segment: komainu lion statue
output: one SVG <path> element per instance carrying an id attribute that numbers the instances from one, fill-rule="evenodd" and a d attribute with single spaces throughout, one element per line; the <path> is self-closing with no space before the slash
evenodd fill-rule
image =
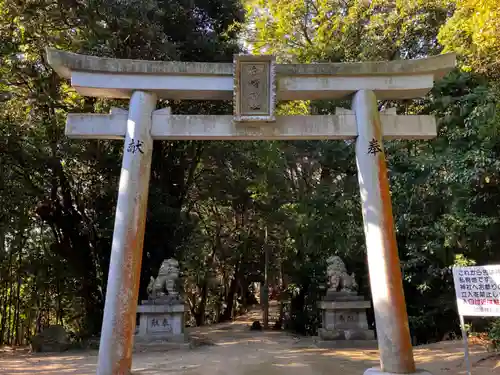
<path id="1" fill-rule="evenodd" d="M 339 292 L 357 292 L 358 286 L 355 280 L 355 275 L 353 272 L 350 276 L 347 272 L 346 266 L 342 260 L 339 256 L 333 256 L 327 259 L 328 291 Z"/>
<path id="2" fill-rule="evenodd" d="M 179 294 L 176 290 L 176 282 L 179 276 L 179 264 L 177 260 L 173 259 L 167 259 L 163 261 L 158 273 L 158 275 L 156 279 L 151 276 L 150 281 L 148 285 L 147 291 L 150 298 L 154 299 L 160 297 L 168 296 L 175 297 Z"/>

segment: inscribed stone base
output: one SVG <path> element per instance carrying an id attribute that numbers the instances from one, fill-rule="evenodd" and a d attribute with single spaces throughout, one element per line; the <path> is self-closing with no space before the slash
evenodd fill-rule
<path id="1" fill-rule="evenodd" d="M 183 304 L 169 304 L 163 305 L 154 304 L 150 305 L 141 305 L 137 308 L 140 315 L 140 320 L 138 332 L 135 337 L 135 342 L 141 343 L 148 342 L 163 342 L 182 343 L 187 342 L 184 330 L 184 310 L 185 308 Z"/>
<path id="2" fill-rule="evenodd" d="M 354 292 L 340 292 L 328 291 L 326 297 L 318 303 L 318 307 L 322 310 L 322 327 L 318 331 L 319 339 L 318 344 L 327 347 L 358 347 L 361 345 L 356 341 L 368 341 L 364 346 L 376 348 L 375 332 L 369 329 L 366 317 L 366 309 L 370 307 L 370 302 L 364 300 L 363 296 L 359 296 Z M 332 341 L 332 343 L 327 343 L 327 341 Z"/>
<path id="3" fill-rule="evenodd" d="M 400 374 L 385 372 L 381 371 L 381 369 L 376 367 L 366 369 L 363 375 L 400 375 Z M 421 369 L 418 369 L 414 372 L 410 374 L 413 375 L 432 375 L 431 373 L 425 370 Z"/>

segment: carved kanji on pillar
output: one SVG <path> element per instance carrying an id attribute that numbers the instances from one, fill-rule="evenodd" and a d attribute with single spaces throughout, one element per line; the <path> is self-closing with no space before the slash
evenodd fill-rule
<path id="1" fill-rule="evenodd" d="M 271 122 L 275 121 L 274 110 L 275 106 L 276 86 L 274 60 L 274 56 L 266 55 L 262 56 L 240 55 L 235 55 L 234 62 L 234 120 L 238 122 L 247 121 L 252 121 Z"/>

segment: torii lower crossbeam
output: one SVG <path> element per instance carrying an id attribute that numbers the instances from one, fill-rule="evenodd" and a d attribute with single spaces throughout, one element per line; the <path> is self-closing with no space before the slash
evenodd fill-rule
<path id="1" fill-rule="evenodd" d="M 216 115 L 171 115 L 169 109 L 161 109 L 153 112 L 151 134 L 152 138 L 158 140 L 299 140 L 303 139 L 312 140 L 342 140 L 355 139 L 358 135 L 356 123 L 356 117 L 353 111 L 340 108 L 336 110 L 341 114 L 318 116 L 278 116 L 275 123 L 235 123 L 232 116 Z M 124 110 L 114 108 L 109 115 L 103 114 L 68 114 L 66 129 L 66 135 L 71 138 L 96 139 L 123 139 L 126 133 L 128 113 Z M 430 139 L 436 137 L 436 123 L 434 116 L 397 115 L 383 111 L 380 115 L 382 127 L 383 138 L 387 140 L 394 139 Z"/>

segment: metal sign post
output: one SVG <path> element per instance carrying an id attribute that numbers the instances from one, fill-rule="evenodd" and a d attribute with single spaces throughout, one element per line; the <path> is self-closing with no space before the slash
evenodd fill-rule
<path id="1" fill-rule="evenodd" d="M 466 365 L 467 371 L 467 375 L 471 375 L 471 364 L 469 356 L 468 336 L 465 327 L 464 319 L 463 315 L 459 315 L 462 334 L 464 345 L 464 358 Z"/>
<path id="2" fill-rule="evenodd" d="M 490 265 L 486 266 L 453 267 L 453 274 L 458 310 L 464 345 L 464 358 L 467 369 L 467 374 L 471 375 L 471 362 L 469 356 L 468 336 L 465 327 L 464 316 L 500 316 L 500 265 Z"/>

